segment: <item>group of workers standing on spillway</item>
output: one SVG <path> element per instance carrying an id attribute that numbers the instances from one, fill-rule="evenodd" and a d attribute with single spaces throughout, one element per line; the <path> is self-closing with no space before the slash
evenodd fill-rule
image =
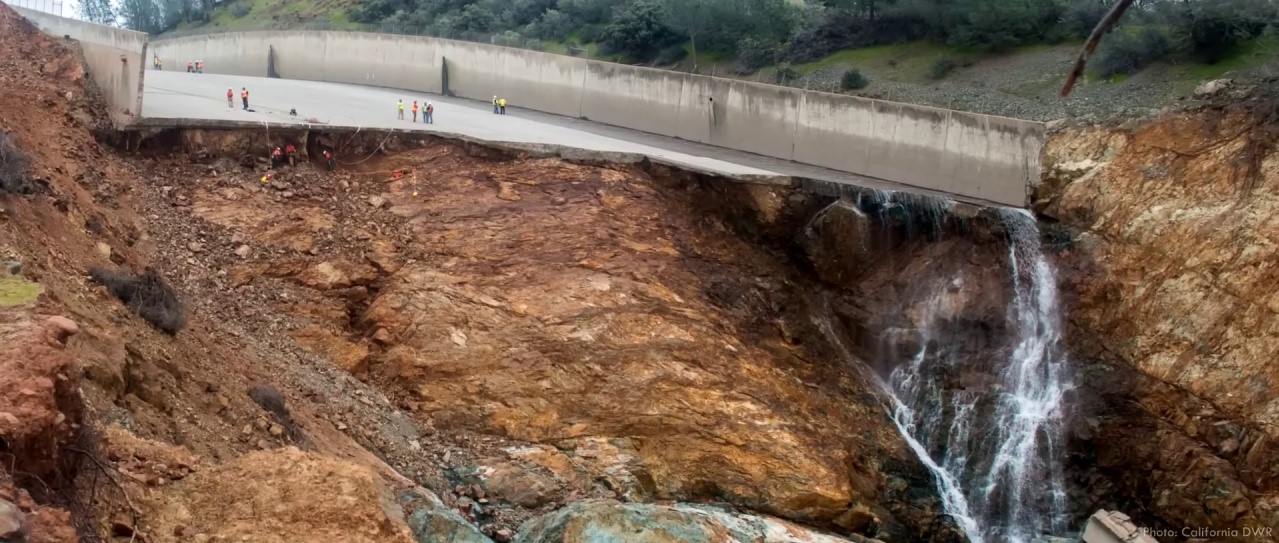
<path id="1" fill-rule="evenodd" d="M 189 60 L 186 65 L 186 71 L 189 73 L 203 73 L 204 68 L 204 64 L 203 60 Z M 162 70 L 162 61 L 158 55 L 153 55 L 153 69 L 158 71 Z"/>
<path id="2" fill-rule="evenodd" d="M 420 104 L 418 100 L 414 100 L 409 107 L 412 117 L 412 122 L 418 122 L 418 113 L 420 108 L 422 115 L 422 122 L 426 124 L 433 124 L 435 108 L 431 101 L 424 101 Z M 289 144 L 287 149 L 277 148 L 273 150 L 271 157 L 273 167 L 278 166 L 287 161 L 290 165 L 294 164 L 296 151 L 293 145 Z M 506 115 L 507 99 L 494 95 L 492 99 L 493 114 Z M 187 73 L 203 73 L 205 63 L 201 60 L 193 60 L 187 62 Z M 247 87 L 242 87 L 239 92 L 243 111 L 250 111 L 249 100 L 249 92 Z M 235 90 L 229 86 L 226 91 L 226 97 L 228 108 L 235 108 Z M 325 150 L 324 156 L 326 166 L 331 172 L 335 165 L 335 158 L 332 152 Z M 396 102 L 398 120 L 405 120 L 405 101 L 401 99 Z M 162 71 L 162 61 L 156 54 L 153 58 L 153 69 Z M 291 114 L 297 115 L 294 110 Z"/>
<path id="3" fill-rule="evenodd" d="M 428 124 L 433 124 L 434 120 L 434 106 L 432 102 L 428 101 L 424 101 L 424 103 L 421 107 L 422 115 L 422 122 Z M 397 118 L 400 120 L 405 120 L 405 104 L 403 99 L 397 100 Z M 419 103 L 416 99 L 411 103 L 412 122 L 416 123 L 418 119 Z"/>
<path id="4" fill-rule="evenodd" d="M 242 103 L 242 109 L 249 112 L 249 92 L 245 86 L 240 91 L 240 95 Z M 226 93 L 226 97 L 228 104 L 228 108 L 234 108 L 234 92 L 232 88 L 228 86 Z"/>

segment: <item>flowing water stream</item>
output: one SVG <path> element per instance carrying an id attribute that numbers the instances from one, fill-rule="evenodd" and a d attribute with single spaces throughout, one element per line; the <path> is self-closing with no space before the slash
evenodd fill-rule
<path id="1" fill-rule="evenodd" d="M 882 342 L 888 345 L 875 365 L 889 373 L 877 375 L 888 397 L 887 410 L 914 452 L 933 473 L 944 508 L 973 543 L 1026 543 L 1039 536 L 1069 532 L 1063 474 L 1060 463 L 1063 416 L 1063 395 L 1071 386 L 1061 342 L 1060 319 L 1054 271 L 1041 252 L 1036 222 L 1028 212 L 1007 210 L 999 212 L 1008 236 L 1007 260 L 1009 297 L 1003 330 L 990 339 L 989 359 L 977 359 L 959 345 L 972 341 L 971 332 L 947 319 L 955 313 L 953 292 L 969 287 L 962 275 L 939 276 L 933 284 L 920 286 L 905 301 L 916 327 L 910 330 L 892 329 L 883 332 Z M 832 326 L 829 310 L 817 324 L 851 360 L 852 354 Z"/>

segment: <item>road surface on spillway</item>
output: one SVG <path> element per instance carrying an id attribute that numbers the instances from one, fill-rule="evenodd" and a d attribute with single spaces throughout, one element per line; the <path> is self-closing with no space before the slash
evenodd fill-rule
<path id="1" fill-rule="evenodd" d="M 170 120 L 174 126 L 199 127 L 200 121 L 227 123 L 305 124 L 307 119 L 316 119 L 325 127 L 451 133 L 484 141 L 558 145 L 595 151 L 641 154 L 660 161 L 708 172 L 741 176 L 787 176 L 838 182 L 869 188 L 948 196 L 937 192 L 833 170 L 598 123 L 518 108 L 519 95 L 507 97 L 511 103 L 506 116 L 494 115 L 490 103 L 425 93 L 367 86 L 298 80 L 149 70 L 144 77 L 143 124 L 159 124 Z M 416 99 L 421 107 L 428 100 L 435 104 L 435 124 L 412 122 L 411 102 Z M 248 87 L 252 112 L 241 110 L 240 88 Z M 396 100 L 405 100 L 405 120 L 397 120 Z M 234 107 L 227 106 L 226 90 L 232 87 Z M 290 109 L 297 109 L 297 117 L 289 116 Z"/>

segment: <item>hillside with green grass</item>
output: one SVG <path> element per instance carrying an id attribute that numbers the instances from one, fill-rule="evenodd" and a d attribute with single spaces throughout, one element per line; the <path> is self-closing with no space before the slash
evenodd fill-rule
<path id="1" fill-rule="evenodd" d="M 1187 96 L 1201 82 L 1225 76 L 1262 84 L 1279 72 L 1279 0 L 1189 0 L 1174 2 L 1140 2 L 1105 39 L 1091 61 L 1085 81 L 1068 102 L 1055 96 L 1085 38 L 1114 0 L 817 0 L 228 0 L 198 7 L 164 32 L 169 35 L 257 29 L 331 29 L 433 35 L 710 75 L 1020 117 L 1047 119 L 1073 115 L 1103 115 L 1159 108 Z M 177 3 L 196 0 L 123 0 L 122 8 L 133 2 Z"/>

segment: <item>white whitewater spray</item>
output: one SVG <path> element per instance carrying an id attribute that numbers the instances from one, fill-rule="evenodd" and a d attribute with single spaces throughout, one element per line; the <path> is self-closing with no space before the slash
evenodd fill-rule
<path id="1" fill-rule="evenodd" d="M 975 360 L 954 346 L 963 339 L 947 335 L 946 318 L 954 313 L 951 294 L 964 286 L 963 276 L 941 278 L 916 301 L 916 330 L 885 330 L 886 343 L 897 344 L 895 334 L 908 334 L 916 350 L 882 361 L 893 370 L 881 383 L 890 399 L 887 409 L 908 444 L 935 476 L 943 507 L 973 543 L 997 542 L 1025 543 L 1040 535 L 1068 533 L 1064 479 L 1060 461 L 1064 394 L 1070 387 L 1066 358 L 1059 344 L 1061 335 L 1055 275 L 1041 251 L 1036 223 L 1029 213 L 1011 210 L 1000 212 L 1009 237 L 1008 258 L 1012 296 L 1006 313 L 1007 337 L 998 338 L 997 353 L 993 360 Z M 853 357 L 830 324 L 830 311 L 817 322 L 849 359 Z M 978 374 L 980 383 L 956 383 L 964 374 Z"/>
<path id="2" fill-rule="evenodd" d="M 1008 210 L 1001 213 L 1008 235 L 1008 262 L 1012 294 L 1007 313 L 1007 346 L 987 366 L 949 352 L 934 330 L 944 297 L 938 291 L 925 298 L 919 351 L 908 361 L 897 364 L 885 384 L 897 405 L 892 415 L 903 431 L 921 442 L 939 468 L 964 487 L 967 508 L 948 508 L 976 543 L 987 539 L 1012 543 L 1023 543 L 1041 535 L 1065 532 L 1066 502 L 1060 457 L 1063 416 L 1063 395 L 1070 385 L 1067 375 L 1067 361 L 1059 345 L 1061 334 L 1055 276 L 1041 249 L 1035 219 L 1027 212 Z M 990 381 L 970 389 L 946 382 L 946 377 L 983 369 Z M 977 524 L 971 530 L 967 519 Z"/>

